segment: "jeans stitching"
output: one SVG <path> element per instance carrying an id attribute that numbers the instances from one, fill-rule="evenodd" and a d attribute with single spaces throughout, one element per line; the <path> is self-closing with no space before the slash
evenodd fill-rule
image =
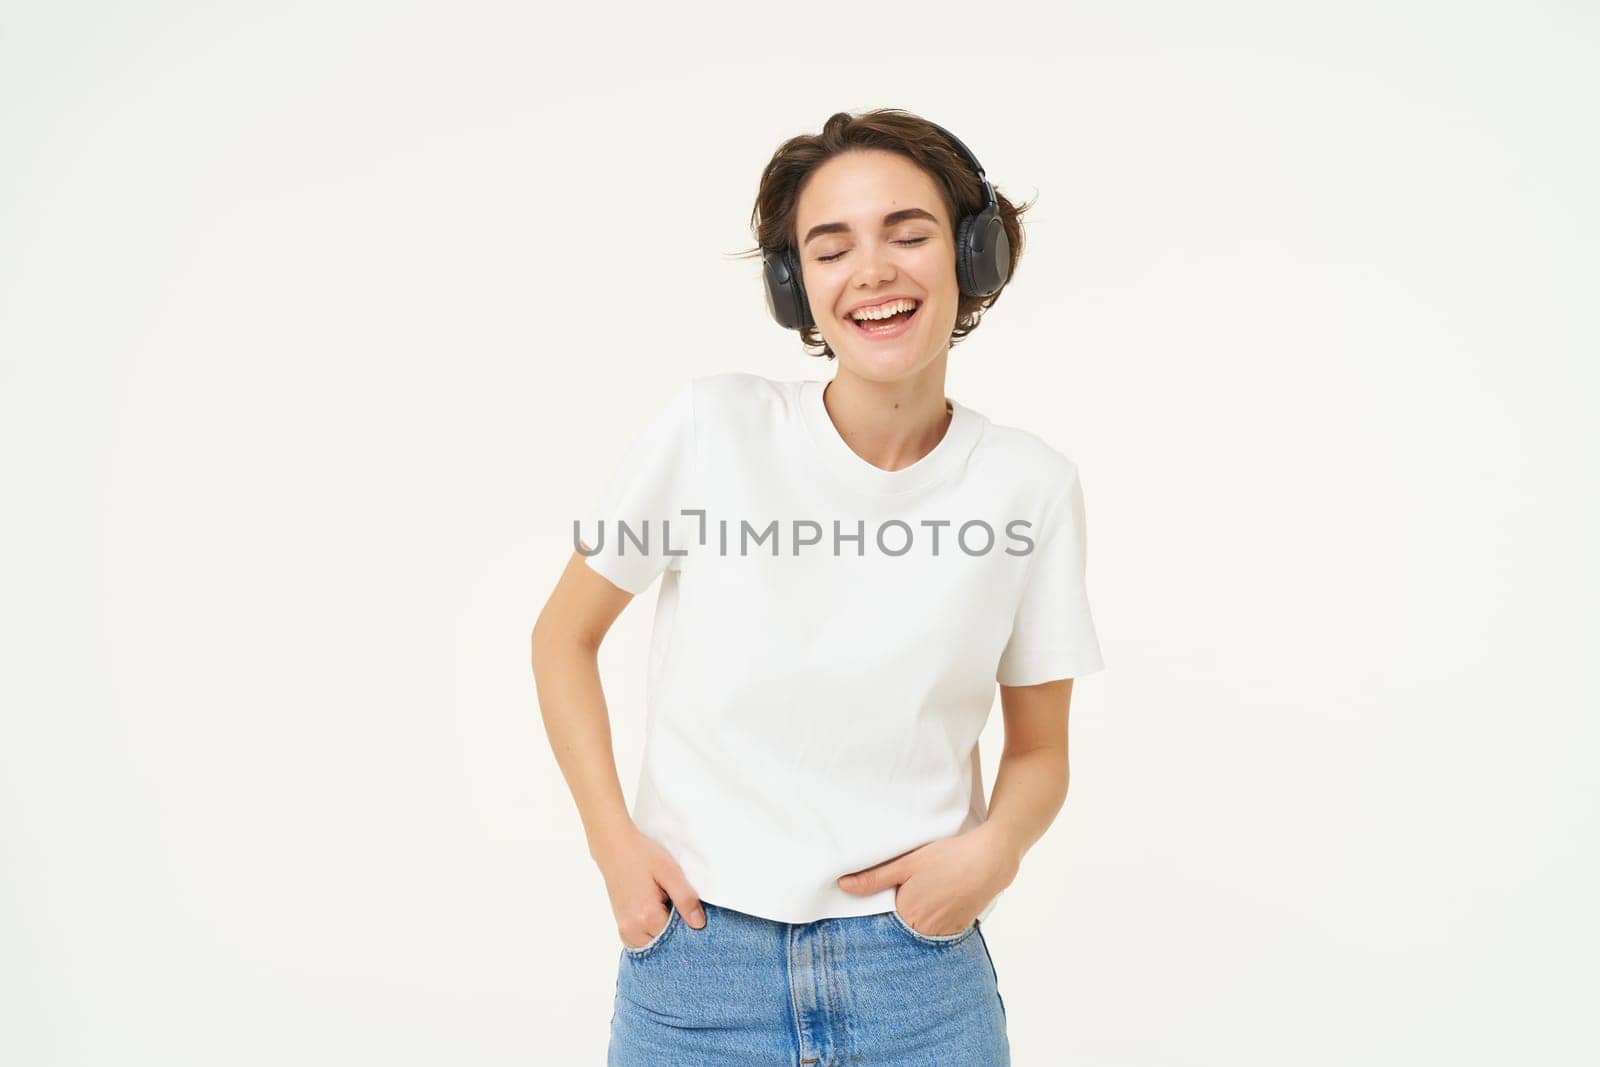
<path id="1" fill-rule="evenodd" d="M 662 931 L 655 936 L 647 945 L 635 948 L 623 944 L 623 950 L 632 959 L 639 959 L 647 956 L 663 943 L 680 918 L 674 901 L 669 907 L 669 918 Z"/>
<path id="2" fill-rule="evenodd" d="M 973 934 L 978 929 L 976 920 L 965 930 L 960 933 L 946 937 L 923 934 L 915 930 L 900 916 L 897 910 L 891 910 L 889 914 L 897 926 L 909 936 L 925 944 L 932 946 L 948 947 L 961 943 Z"/>

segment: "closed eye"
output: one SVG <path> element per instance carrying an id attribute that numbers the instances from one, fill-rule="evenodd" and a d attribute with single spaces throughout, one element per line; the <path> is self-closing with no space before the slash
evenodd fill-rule
<path id="1" fill-rule="evenodd" d="M 894 243 L 909 246 L 913 246 L 924 242 L 930 238 L 923 236 L 918 238 L 895 241 Z M 842 251 L 828 256 L 818 256 L 817 260 L 824 263 L 835 261 L 845 253 Z"/>

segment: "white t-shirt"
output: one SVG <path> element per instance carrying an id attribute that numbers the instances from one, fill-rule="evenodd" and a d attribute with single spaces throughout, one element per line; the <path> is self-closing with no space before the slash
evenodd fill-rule
<path id="1" fill-rule="evenodd" d="M 704 901 L 790 924 L 893 910 L 894 888 L 860 896 L 839 888 L 836 878 L 979 825 L 988 815 L 977 742 L 995 701 L 997 684 L 1026 685 L 1087 674 L 1103 667 L 1085 590 L 1085 511 L 1075 463 L 1028 431 L 999 425 L 952 399 L 948 431 L 932 451 L 904 470 L 886 471 L 863 460 L 844 442 L 822 402 L 823 380 L 774 381 L 748 372 L 697 376 L 675 394 L 638 437 L 578 528 L 591 568 L 628 592 L 640 594 L 661 576 L 648 664 L 644 750 L 633 815 L 637 827 L 671 854 Z"/>

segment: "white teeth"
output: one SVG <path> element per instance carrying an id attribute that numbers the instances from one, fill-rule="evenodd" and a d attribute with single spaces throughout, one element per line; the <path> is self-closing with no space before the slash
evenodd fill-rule
<path id="1" fill-rule="evenodd" d="M 909 299 L 898 299 L 885 304 L 852 312 L 850 318 L 857 320 L 872 320 L 883 319 L 900 312 L 912 310 L 917 306 L 917 302 Z"/>

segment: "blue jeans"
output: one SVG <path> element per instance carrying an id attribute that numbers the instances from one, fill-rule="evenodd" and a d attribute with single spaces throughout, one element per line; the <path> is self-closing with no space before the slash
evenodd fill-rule
<path id="1" fill-rule="evenodd" d="M 621 949 L 607 1067 L 842 1067 L 855 1064 L 888 1067 L 1010 1067 L 1010 1052 L 997 976 L 977 919 L 966 931 L 945 937 L 918 934 L 894 911 L 792 924 L 762 918 L 702 901 L 707 920 L 704 929 L 693 929 L 670 904 L 667 925 L 648 946 Z"/>

